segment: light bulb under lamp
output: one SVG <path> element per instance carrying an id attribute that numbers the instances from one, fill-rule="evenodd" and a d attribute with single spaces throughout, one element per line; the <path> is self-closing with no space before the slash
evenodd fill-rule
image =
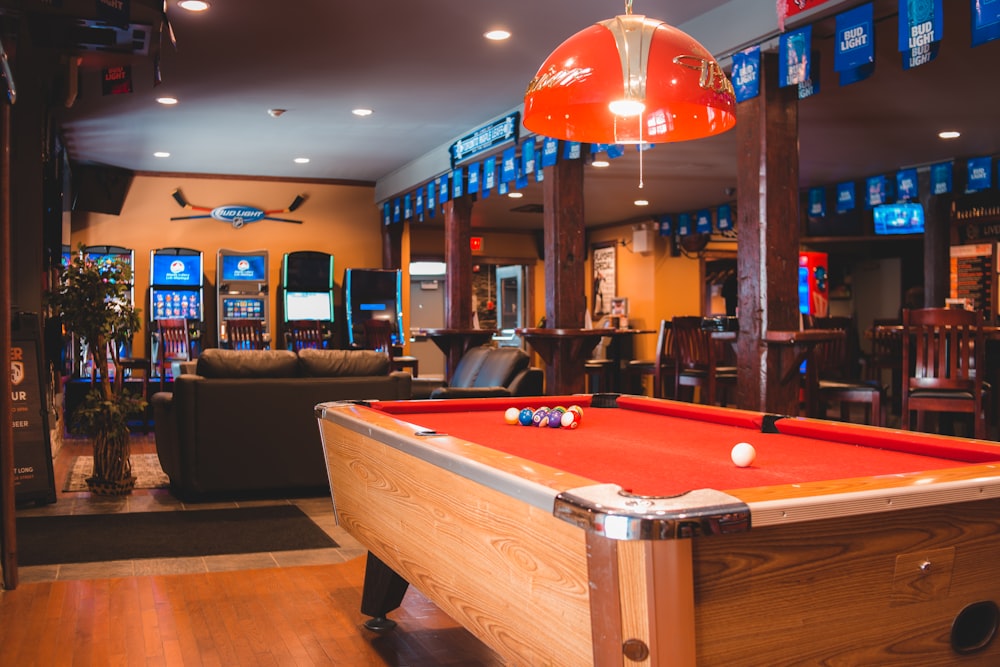
<path id="1" fill-rule="evenodd" d="M 577 33 L 558 46 L 541 66 L 526 90 L 523 122 L 526 128 L 539 135 L 570 141 L 625 144 L 673 142 L 706 137 L 726 131 L 735 125 L 735 97 L 732 85 L 712 55 L 696 40 L 680 30 L 656 19 L 628 13 L 595 24 Z M 625 115 L 617 107 L 612 111 L 609 104 L 625 100 L 633 110 L 642 104 L 640 111 Z"/>

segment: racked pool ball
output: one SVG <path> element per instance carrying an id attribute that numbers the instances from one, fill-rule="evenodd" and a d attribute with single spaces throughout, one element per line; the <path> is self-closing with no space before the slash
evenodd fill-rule
<path id="1" fill-rule="evenodd" d="M 573 404 L 567 410 L 577 413 L 580 418 L 582 419 L 583 413 L 583 408 L 578 405 Z"/>
<path id="2" fill-rule="evenodd" d="M 559 428 L 561 425 L 561 420 L 564 413 L 559 411 L 560 410 L 556 409 L 549 412 L 548 417 L 548 426 L 552 428 Z"/>
<path id="3" fill-rule="evenodd" d="M 504 416 L 505 422 L 508 424 L 515 425 L 519 423 L 519 410 L 515 407 L 510 407 L 505 411 Z"/>
<path id="4" fill-rule="evenodd" d="M 521 425 L 528 426 L 532 425 L 533 411 L 529 408 L 525 408 L 520 411 L 519 415 L 518 420 Z"/>
<path id="5" fill-rule="evenodd" d="M 571 409 L 561 415 L 561 427 L 569 429 L 574 429 L 578 428 L 580 421 L 580 414 L 576 411 Z"/>
<path id="6" fill-rule="evenodd" d="M 544 427 L 548 426 L 548 420 L 549 408 L 541 407 L 535 410 L 532 421 L 533 425 L 540 427 Z"/>

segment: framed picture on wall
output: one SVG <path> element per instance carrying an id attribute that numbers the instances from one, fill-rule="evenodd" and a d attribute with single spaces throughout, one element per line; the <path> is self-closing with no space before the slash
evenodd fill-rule
<path id="1" fill-rule="evenodd" d="M 592 315 L 597 319 L 609 313 L 612 305 L 612 300 L 616 295 L 617 290 L 616 281 L 616 241 L 611 241 L 594 245 L 592 251 L 593 281 L 593 292 Z"/>

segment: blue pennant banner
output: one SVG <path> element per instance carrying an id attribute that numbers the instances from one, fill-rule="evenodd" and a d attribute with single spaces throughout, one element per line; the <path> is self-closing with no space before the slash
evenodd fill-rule
<path id="1" fill-rule="evenodd" d="M 845 182 L 837 184 L 837 193 L 836 210 L 838 214 L 845 213 L 854 209 L 856 205 L 856 194 L 855 183 L 853 182 Z"/>
<path id="2" fill-rule="evenodd" d="M 545 137 L 543 141 L 541 165 L 543 168 L 553 166 L 556 164 L 558 157 L 558 140 L 553 138 Z"/>
<path id="3" fill-rule="evenodd" d="M 536 147 L 535 140 L 532 138 L 522 144 L 521 163 L 521 171 L 525 174 L 533 174 L 536 169 Z"/>
<path id="4" fill-rule="evenodd" d="M 953 188 L 953 166 L 951 162 L 933 164 L 930 168 L 931 194 L 937 195 L 951 193 Z"/>
<path id="5" fill-rule="evenodd" d="M 436 196 L 437 186 L 435 182 L 427 184 L 426 209 L 429 217 L 435 217 L 436 207 Z"/>
<path id="6" fill-rule="evenodd" d="M 582 146 L 580 142 L 564 141 L 563 159 L 579 159 L 582 154 Z"/>
<path id="7" fill-rule="evenodd" d="M 414 213 L 418 216 L 422 216 L 424 212 L 424 195 L 425 191 L 422 186 L 416 190 L 415 195 L 415 206 Z"/>
<path id="8" fill-rule="evenodd" d="M 507 195 L 509 192 L 509 183 L 501 181 L 498 186 L 498 194 L 503 195 Z"/>
<path id="9" fill-rule="evenodd" d="M 496 164 L 496 156 L 492 156 L 485 159 L 484 161 L 483 176 L 483 183 L 484 195 L 488 192 L 496 187 L 496 177 L 497 173 Z M 506 150 L 503 157 L 503 162 L 505 165 L 507 161 Z"/>
<path id="10" fill-rule="evenodd" d="M 682 236 L 690 235 L 692 232 L 692 223 L 691 214 L 687 213 L 682 213 L 678 215 L 678 234 Z"/>
<path id="11" fill-rule="evenodd" d="M 732 209 L 729 204 L 719 205 L 717 212 L 717 228 L 721 231 L 727 231 L 733 229 L 734 226 L 732 218 Z"/>
<path id="12" fill-rule="evenodd" d="M 810 67 L 810 75 L 808 79 L 800 83 L 798 87 L 798 99 L 805 99 L 820 92 L 820 71 L 819 61 L 820 55 L 818 51 L 813 51 L 811 56 Z"/>
<path id="13" fill-rule="evenodd" d="M 393 200 L 392 223 L 399 223 L 401 220 L 402 212 L 401 199 L 398 197 Z"/>
<path id="14" fill-rule="evenodd" d="M 897 195 L 897 200 L 914 200 L 919 197 L 918 186 L 917 170 L 913 168 L 898 170 L 896 177 Z"/>
<path id="15" fill-rule="evenodd" d="M 706 234 L 710 234 L 712 231 L 712 217 L 710 209 L 702 209 L 697 212 L 696 217 L 696 229 L 697 233 Z"/>
<path id="16" fill-rule="evenodd" d="M 941 0 L 899 0 L 898 28 L 898 49 L 902 53 L 903 69 L 910 69 L 931 62 L 937 55 L 938 47 L 943 36 L 943 12 Z"/>
<path id="17" fill-rule="evenodd" d="M 836 16 L 836 45 L 834 61 L 834 69 L 838 72 L 855 69 L 874 62 L 874 37 L 873 6 L 871 2 Z"/>
<path id="18" fill-rule="evenodd" d="M 386 201 L 383 205 L 383 225 L 388 226 L 392 221 L 392 207 L 390 202 Z"/>
<path id="19" fill-rule="evenodd" d="M 970 0 L 972 7 L 972 36 L 971 43 L 974 47 L 993 40 L 1000 39 L 1000 0 Z"/>
<path id="20" fill-rule="evenodd" d="M 779 86 L 783 87 L 800 84 L 810 78 L 811 38 L 812 33 L 811 26 L 806 26 L 795 31 L 782 34 L 779 39 Z"/>
<path id="21" fill-rule="evenodd" d="M 966 192 L 975 192 L 990 189 L 992 186 L 992 157 L 970 158 L 967 163 L 967 171 L 968 175 Z"/>
<path id="22" fill-rule="evenodd" d="M 737 53 L 733 54 L 733 79 L 736 101 L 740 102 L 757 97 L 760 91 L 760 72 L 761 50 L 759 45 Z"/>
<path id="23" fill-rule="evenodd" d="M 516 164 L 517 164 L 515 147 L 504 150 L 502 157 L 500 182 L 508 183 L 516 179 Z"/>
<path id="24" fill-rule="evenodd" d="M 825 217 L 826 211 L 826 192 L 824 187 L 814 187 L 809 190 L 808 198 L 809 202 L 808 217 L 820 218 Z"/>
<path id="25" fill-rule="evenodd" d="M 624 145 L 618 144 L 612 144 L 607 146 L 607 154 L 610 159 L 615 159 L 620 157 L 624 155 L 625 149 Z"/>
<path id="26" fill-rule="evenodd" d="M 866 181 L 866 208 L 870 208 L 887 202 L 887 184 L 885 175 L 869 177 Z"/>
<path id="27" fill-rule="evenodd" d="M 452 172 L 452 198 L 459 198 L 464 194 L 463 171 L 460 167 Z"/>
<path id="28" fill-rule="evenodd" d="M 411 194 L 405 194 L 403 201 L 403 219 L 405 220 L 409 219 L 413 217 L 412 200 Z"/>
<path id="29" fill-rule="evenodd" d="M 480 189 L 480 163 L 478 162 L 468 165 L 467 170 L 468 180 L 466 190 L 470 194 L 478 193 Z"/>
<path id="30" fill-rule="evenodd" d="M 672 218 L 668 215 L 662 215 L 654 219 L 658 226 L 659 234 L 661 236 L 668 236 L 672 235 L 673 231 Z"/>
<path id="31" fill-rule="evenodd" d="M 449 201 L 451 190 L 449 186 L 449 178 L 448 174 L 444 174 L 438 178 L 438 198 L 440 203 L 442 204 Z"/>

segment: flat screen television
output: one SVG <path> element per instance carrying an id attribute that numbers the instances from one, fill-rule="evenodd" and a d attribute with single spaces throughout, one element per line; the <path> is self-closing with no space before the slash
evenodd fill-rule
<path id="1" fill-rule="evenodd" d="M 221 264 L 221 280 L 225 282 L 238 282 L 242 281 L 253 282 L 267 282 L 267 260 L 266 255 L 254 254 L 222 254 L 220 258 Z"/>
<path id="2" fill-rule="evenodd" d="M 401 274 L 399 270 L 377 269 L 346 269 L 344 281 L 344 301 L 347 312 L 349 344 L 359 345 L 364 343 L 364 328 L 363 321 L 370 319 L 386 319 L 392 323 L 393 343 L 400 343 L 403 339 L 402 323 Z"/>
<path id="3" fill-rule="evenodd" d="M 150 284 L 160 286 L 201 286 L 203 273 L 202 266 L 202 257 L 198 255 L 183 255 L 154 253 L 151 262 L 151 275 Z"/>
<path id="4" fill-rule="evenodd" d="M 264 299 L 252 297 L 239 296 L 237 297 L 222 297 L 222 319 L 226 320 L 235 319 L 255 319 L 262 320 L 265 318 L 264 313 Z"/>
<path id="5" fill-rule="evenodd" d="M 333 296 L 330 291 L 320 292 L 293 292 L 284 292 L 284 312 L 286 321 L 297 320 L 308 320 L 333 321 Z"/>
<path id="6" fill-rule="evenodd" d="M 307 292 L 318 292 L 333 290 L 333 276 L 334 260 L 333 255 L 314 251 L 298 251 L 285 254 L 283 259 L 282 282 L 283 288 L 290 291 Z"/>
<path id="7" fill-rule="evenodd" d="M 193 290 L 161 289 L 153 287 L 151 291 L 151 302 L 150 306 L 153 320 L 180 318 L 191 320 L 202 320 L 202 314 L 201 293 L 200 289 Z"/>
<path id="8" fill-rule="evenodd" d="M 873 208 L 874 229 L 875 235 L 916 234 L 923 233 L 925 228 L 924 212 L 922 206 L 916 203 L 881 204 Z"/>

